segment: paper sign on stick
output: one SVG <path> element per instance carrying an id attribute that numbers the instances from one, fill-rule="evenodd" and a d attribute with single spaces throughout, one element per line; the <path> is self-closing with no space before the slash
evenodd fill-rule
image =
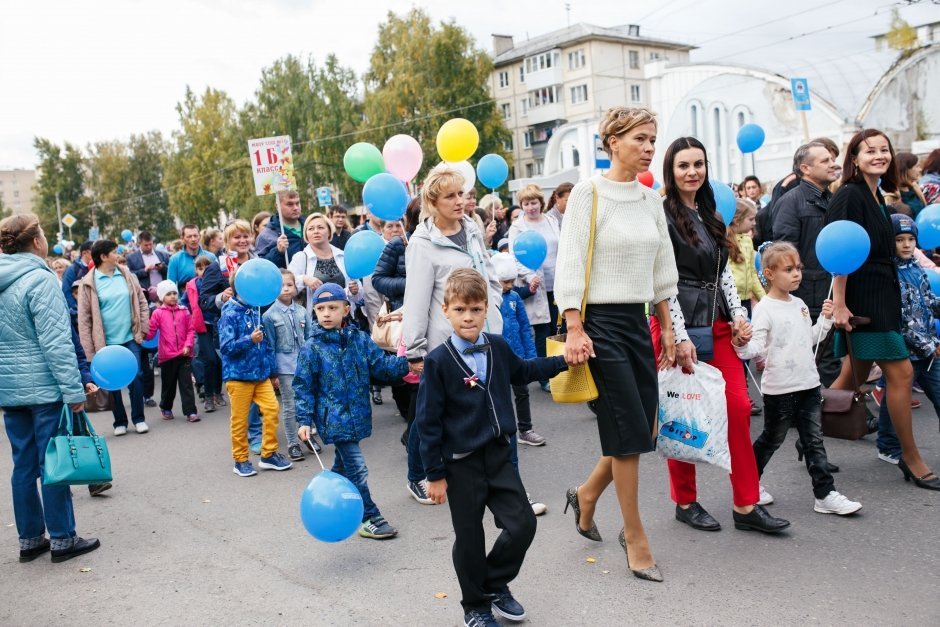
<path id="1" fill-rule="evenodd" d="M 291 141 L 289 135 L 248 140 L 248 149 L 253 171 L 256 195 L 266 195 L 283 191 L 296 190 L 296 184 L 291 149 Z"/>

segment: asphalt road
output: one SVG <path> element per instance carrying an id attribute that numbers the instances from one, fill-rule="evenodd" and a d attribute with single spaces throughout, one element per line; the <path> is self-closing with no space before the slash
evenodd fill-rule
<path id="1" fill-rule="evenodd" d="M 298 502 L 302 489 L 319 468 L 311 457 L 286 472 L 263 471 L 249 479 L 232 474 L 226 410 L 206 415 L 201 423 L 163 422 L 156 408 L 146 410 L 151 433 L 111 437 L 111 414 L 92 414 L 96 429 L 108 434 L 116 486 L 102 497 L 90 498 L 84 487 L 72 490 L 79 534 L 102 539 L 99 551 L 56 565 L 45 556 L 25 565 L 18 562 L 9 488 L 0 492 L 0 625 L 204 624 L 461 625 L 460 595 L 451 561 L 452 534 L 447 506 L 421 506 L 405 490 L 405 453 L 398 440 L 404 426 L 386 389 L 384 406 L 374 408 L 374 436 L 364 443 L 372 492 L 384 515 L 401 531 L 397 538 L 382 542 L 355 537 L 331 546 L 308 537 L 299 519 Z M 572 514 L 562 515 L 565 490 L 587 476 L 600 453 L 594 418 L 585 407 L 556 405 L 533 385 L 532 395 L 536 429 L 549 440 L 545 448 L 520 447 L 521 468 L 528 491 L 549 506 L 513 591 L 528 611 L 531 625 L 832 625 L 851 624 L 938 625 L 940 618 L 937 584 L 940 580 L 940 494 L 906 485 L 898 468 L 879 461 L 871 437 L 855 442 L 826 439 L 830 458 L 843 469 L 836 477 L 836 488 L 865 505 L 860 514 L 848 519 L 814 513 L 810 480 L 793 449 L 794 430 L 768 467 L 763 481 L 776 500 L 770 511 L 793 522 L 789 532 L 773 537 L 732 528 L 730 485 L 720 469 L 699 469 L 700 500 L 725 527 L 718 533 L 697 532 L 674 520 L 664 461 L 656 453 L 643 457 L 641 484 L 642 513 L 665 584 L 640 581 L 630 574 L 616 537 L 622 525 L 612 489 L 600 502 L 595 520 L 605 542 L 595 544 L 575 534 Z M 926 406 L 915 411 L 916 436 L 929 464 L 940 471 L 940 439 L 937 416 Z M 11 473 L 9 444 L 1 434 L 0 477 Z M 755 417 L 752 428 L 755 437 L 763 422 Z"/>

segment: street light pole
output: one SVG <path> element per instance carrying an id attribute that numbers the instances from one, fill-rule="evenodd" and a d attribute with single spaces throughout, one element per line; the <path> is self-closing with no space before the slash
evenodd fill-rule
<path id="1" fill-rule="evenodd" d="M 57 191 L 55 195 L 57 213 L 58 225 L 58 235 L 57 242 L 61 242 L 63 238 L 62 223 L 62 219 L 60 203 L 59 198 L 59 194 Z"/>

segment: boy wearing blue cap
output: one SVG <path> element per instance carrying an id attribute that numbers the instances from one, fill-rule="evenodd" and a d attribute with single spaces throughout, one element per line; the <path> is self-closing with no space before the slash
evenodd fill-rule
<path id="1" fill-rule="evenodd" d="M 890 217 L 894 226 L 896 250 L 895 260 L 901 291 L 902 332 L 909 351 L 914 373 L 914 382 L 920 385 L 940 417 L 940 365 L 933 363 L 940 355 L 940 340 L 935 329 L 936 316 L 940 315 L 940 300 L 933 292 L 926 272 L 918 264 L 914 256 L 917 245 L 918 229 L 913 219 L 901 214 L 895 214 Z M 891 421 L 888 404 L 883 397 L 880 408 L 877 444 L 880 459 L 896 464 L 900 458 L 901 448 Z"/>
<path id="2" fill-rule="evenodd" d="M 371 496 L 367 483 L 368 472 L 359 442 L 372 434 L 372 416 L 369 395 L 371 378 L 391 381 L 400 379 L 411 369 L 406 358 L 386 354 L 367 334 L 362 332 L 353 324 L 343 324 L 350 308 L 344 288 L 332 283 L 324 283 L 314 292 L 311 302 L 318 321 L 299 354 L 293 385 L 299 437 L 306 442 L 310 437 L 311 425 L 315 425 L 324 443 L 334 445 L 333 471 L 347 478 L 357 487 L 363 500 L 364 510 L 359 535 L 366 538 L 385 539 L 395 536 L 398 531 L 383 518 Z"/>

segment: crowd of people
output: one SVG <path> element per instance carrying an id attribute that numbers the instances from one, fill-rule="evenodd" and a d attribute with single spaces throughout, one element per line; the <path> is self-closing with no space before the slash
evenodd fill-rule
<path id="1" fill-rule="evenodd" d="M 353 215 L 342 205 L 304 216 L 298 192 L 280 192 L 278 213 L 231 220 L 222 229 L 183 225 L 178 241 L 158 245 L 146 230 L 124 246 L 108 239 L 82 243 L 70 259 L 48 257 L 48 243 L 35 215 L 18 215 L 0 222 L 0 331 L 0 399 L 14 458 L 13 491 L 22 562 L 50 550 L 56 562 L 96 549 L 99 541 L 77 536 L 68 487 L 39 485 L 44 448 L 57 427 L 63 404 L 78 412 L 97 390 L 87 365 L 105 346 L 123 345 L 138 361 L 138 373 L 129 387 L 130 419 L 120 390 L 109 393 L 114 436 L 149 432 L 144 408 L 159 406 L 161 420 L 173 420 L 176 391 L 187 423 L 228 406 L 234 474 L 244 478 L 263 470 L 284 471 L 324 444 L 333 446 L 333 469 L 353 482 L 365 503 L 359 536 L 385 540 L 398 534 L 375 503 L 360 442 L 372 434 L 371 405 L 381 405 L 387 388 L 406 425 L 401 440 L 408 454 L 403 484 L 418 504 L 450 503 L 455 533 L 454 559 L 467 626 L 494 625 L 492 612 L 521 621 L 526 612 L 508 590 L 546 506 L 525 491 L 516 447 L 544 445 L 530 412 L 530 381 L 550 393 L 549 379 L 570 366 L 589 363 L 600 397 L 590 405 L 597 417 L 601 456 L 583 483 L 566 490 L 579 535 L 601 542 L 593 513 L 605 489 L 613 482 L 623 519 L 619 540 L 634 576 L 662 582 L 638 506 L 639 458 L 656 449 L 658 370 L 679 366 L 691 374 L 701 360 L 718 369 L 725 382 L 734 528 L 776 534 L 791 525 L 765 508 L 775 501 L 763 483 L 770 460 L 793 424 L 811 480 L 815 512 L 848 516 L 863 507 L 836 490 L 821 431 L 821 388 L 852 390 L 858 379 L 881 379 L 873 394 L 881 412 L 869 420 L 880 460 L 898 465 L 905 479 L 924 489 L 940 490 L 940 483 L 919 452 L 912 427 L 912 386 L 919 384 L 940 415 L 940 369 L 929 368 L 940 351 L 934 320 L 940 309 L 924 273 L 934 258 L 917 248 L 916 214 L 940 198 L 940 149 L 921 162 L 911 153 L 896 153 L 885 133 L 871 129 L 858 132 L 843 150 L 825 137 L 797 148 L 792 169 L 768 194 L 754 175 L 740 182 L 735 214 L 727 227 L 716 210 L 705 145 L 693 137 L 676 138 L 666 149 L 658 192 L 637 182 L 656 152 L 657 118 L 647 109 L 616 107 L 606 112 L 598 130 L 612 167 L 586 181 L 558 185 L 548 198 L 537 185 L 526 185 L 507 208 L 497 194 L 464 194 L 461 174 L 440 165 L 429 173 L 400 221 Z M 871 253 L 859 271 L 833 279 L 816 257 L 815 240 L 824 226 L 836 220 L 854 220 L 871 235 Z M 675 519 L 700 531 L 718 531 L 722 524 L 698 500 L 695 465 L 671 459 L 667 462 Z M 267 308 L 252 307 L 238 295 L 235 278 L 244 263 L 265 258 L 282 270 L 279 298 Z M 387 243 L 373 273 L 364 279 L 348 276 L 344 247 L 356 230 L 374 231 Z M 537 270 L 525 267 L 512 254 L 514 243 L 526 231 L 538 232 L 546 242 L 547 258 Z M 486 506 L 497 516 L 502 532 L 487 556 L 480 514 Z M 749 395 L 744 359 L 763 372 L 759 403 Z M 546 338 L 565 332 L 565 357 L 546 357 Z M 750 418 L 763 412 L 764 432 L 752 443 Z M 154 366 L 160 367 L 161 397 L 155 401 Z M 112 487 L 89 485 L 92 496 Z"/>

